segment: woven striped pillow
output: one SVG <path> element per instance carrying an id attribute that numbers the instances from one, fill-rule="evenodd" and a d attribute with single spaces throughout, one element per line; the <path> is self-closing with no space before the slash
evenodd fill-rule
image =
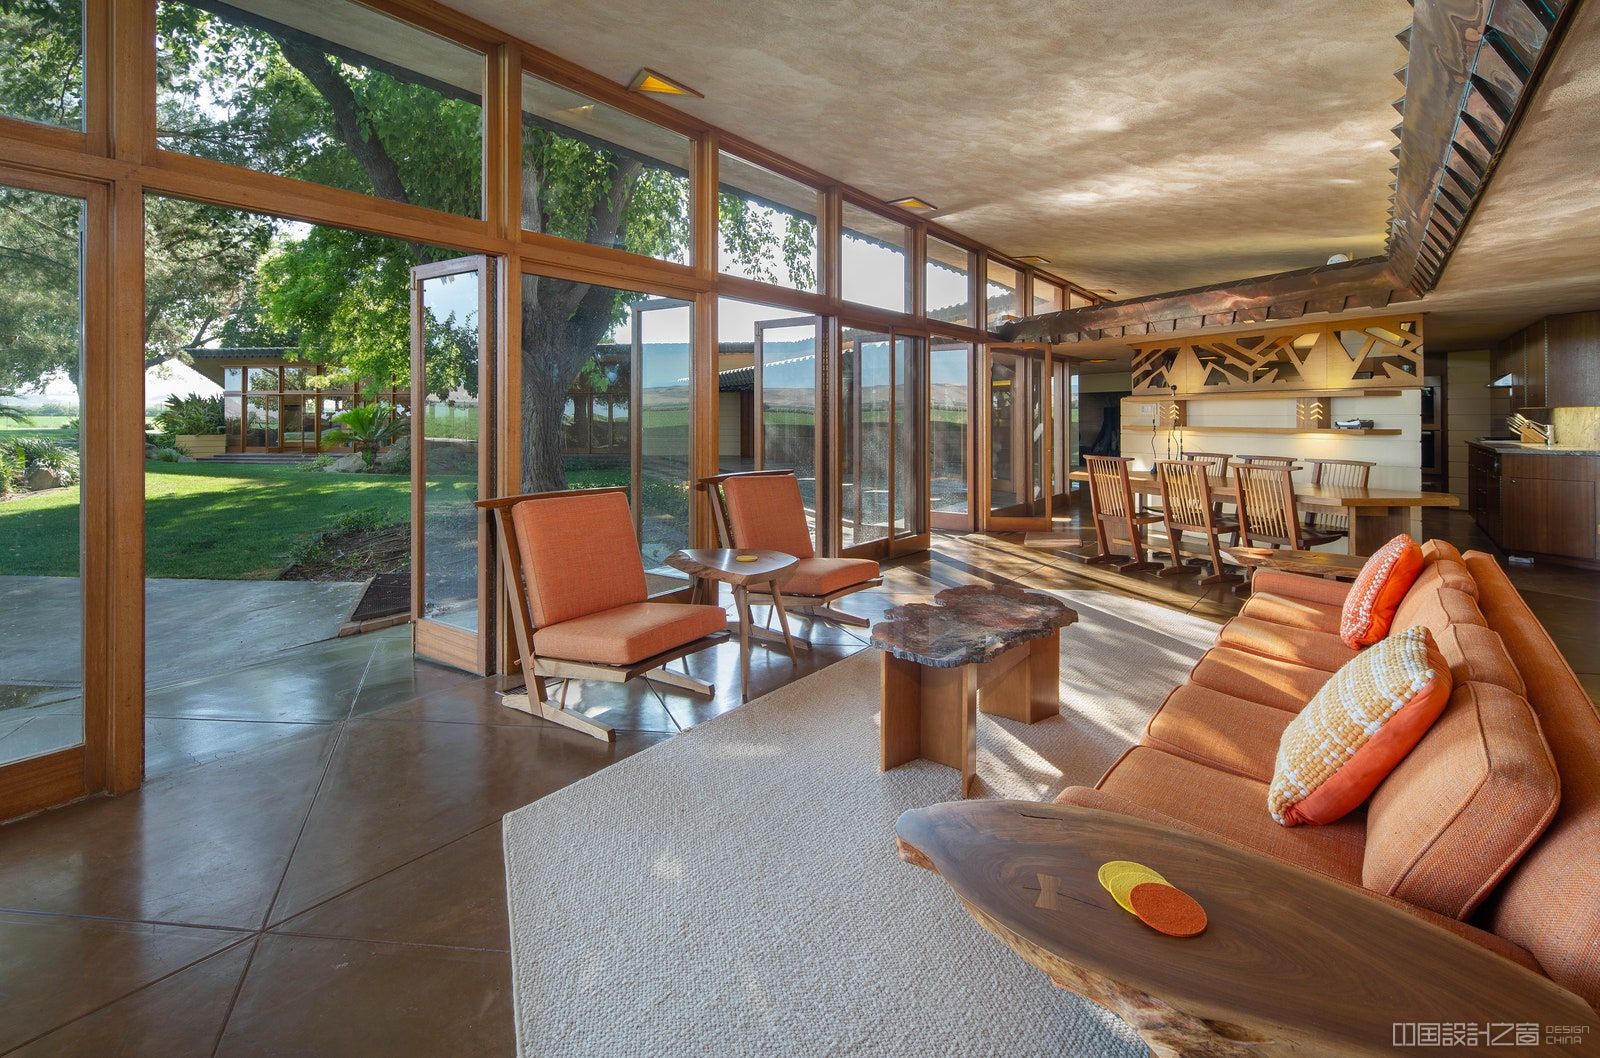
<path id="1" fill-rule="evenodd" d="M 1331 677 L 1283 732 L 1268 793 L 1268 810 L 1274 820 L 1285 826 L 1332 823 L 1360 806 L 1421 739 L 1448 704 L 1452 686 L 1451 672 L 1426 628 L 1418 626 L 1390 636 L 1353 658 Z"/>

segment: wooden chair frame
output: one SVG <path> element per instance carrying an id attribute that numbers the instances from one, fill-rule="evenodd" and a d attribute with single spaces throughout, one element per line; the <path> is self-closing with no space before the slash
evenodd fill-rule
<path id="1" fill-rule="evenodd" d="M 1236 583 L 1243 579 L 1241 574 L 1224 573 L 1219 536 L 1236 531 L 1237 524 L 1219 519 L 1210 483 L 1210 471 L 1215 462 L 1208 459 L 1158 460 L 1154 465 L 1154 474 L 1160 489 L 1171 558 L 1169 566 L 1158 571 L 1158 576 L 1171 576 L 1193 571 L 1193 567 L 1182 558 L 1185 533 L 1200 533 L 1206 542 L 1213 573 L 1201 579 L 1202 584 Z"/>
<path id="2" fill-rule="evenodd" d="M 520 550 L 512 518 L 512 508 L 523 501 L 617 492 L 626 495 L 629 490 L 622 486 L 599 489 L 547 492 L 476 501 L 476 506 L 491 512 L 497 532 L 497 549 L 525 691 L 505 694 L 501 704 L 609 742 L 615 741 L 615 731 L 607 724 L 566 708 L 567 689 L 574 678 L 623 684 L 637 677 L 708 698 L 715 695 L 714 685 L 683 673 L 668 671 L 665 665 L 728 639 L 728 631 L 719 631 L 629 665 L 611 665 L 602 663 L 541 657 L 534 650 L 535 627 L 529 603 Z M 562 681 L 558 699 L 552 702 L 546 682 L 554 678 Z"/>
<path id="3" fill-rule="evenodd" d="M 1233 457 L 1236 462 L 1240 464 L 1269 468 L 1292 468 L 1297 462 L 1294 457 L 1270 455 L 1247 455 L 1241 454 Z"/>
<path id="4" fill-rule="evenodd" d="M 1311 485 L 1318 486 L 1325 485 L 1326 467 L 1349 468 L 1346 473 L 1354 479 L 1337 483 L 1364 488 L 1369 487 L 1371 469 L 1378 464 L 1370 461 L 1338 459 L 1311 459 L 1304 461 L 1311 467 Z M 1349 531 L 1349 516 L 1345 512 L 1307 511 L 1304 520 L 1305 527 L 1316 534 L 1332 534 L 1335 538 L 1347 536 Z"/>
<path id="5" fill-rule="evenodd" d="M 1148 559 L 1143 527 L 1165 520 L 1165 515 L 1157 513 L 1140 513 L 1135 504 L 1129 472 L 1130 457 L 1090 455 L 1084 457 L 1088 471 L 1092 512 L 1097 533 L 1098 553 L 1087 560 L 1091 563 L 1115 563 L 1119 572 L 1159 570 L 1159 564 Z M 1112 532 L 1115 527 L 1123 530 L 1133 553 L 1129 562 L 1111 550 Z M 1115 475 L 1118 479 L 1108 496 L 1106 486 L 1100 479 L 1101 475 Z"/>
<path id="6" fill-rule="evenodd" d="M 768 592 L 753 588 L 747 592 L 748 603 L 777 607 L 780 603 L 790 613 L 845 626 L 869 627 L 871 622 L 866 618 L 835 609 L 833 605 L 836 601 L 852 594 L 882 585 L 884 579 L 880 576 L 821 595 L 796 594 L 793 590 L 784 590 L 780 602 Z M 732 472 L 698 479 L 696 489 L 707 493 L 711 501 L 714 522 L 720 546 L 731 549 L 742 546 L 734 539 L 727 512 L 723 483 L 732 478 L 795 476 L 793 469 Z"/>

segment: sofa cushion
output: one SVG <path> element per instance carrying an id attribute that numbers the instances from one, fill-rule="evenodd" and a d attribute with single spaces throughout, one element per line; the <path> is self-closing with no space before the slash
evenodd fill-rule
<path id="1" fill-rule="evenodd" d="M 1095 794 L 1101 792 L 1124 803 L 1135 804 L 1203 833 L 1353 884 L 1359 884 L 1365 826 L 1364 816 L 1358 813 L 1327 827 L 1280 828 L 1260 809 L 1266 798 L 1266 784 L 1151 748 L 1135 746 L 1098 783 L 1095 792 L 1070 787 L 1056 801 L 1097 807 Z"/>
<path id="2" fill-rule="evenodd" d="M 1345 645 L 1338 635 L 1287 626 L 1241 615 L 1225 624 L 1218 640 L 1220 644 L 1236 649 L 1278 658 L 1327 672 L 1334 672 L 1355 656 L 1355 651 Z"/>
<path id="3" fill-rule="evenodd" d="M 1471 682 L 1455 687 L 1446 710 L 1422 740 L 1377 789 L 1369 806 L 1363 882 L 1369 888 L 1456 918 L 1466 918 L 1542 833 L 1558 807 L 1560 784 L 1553 759 L 1527 700 L 1500 686 Z"/>
<path id="4" fill-rule="evenodd" d="M 1458 623 L 1449 625 L 1441 632 L 1435 634 L 1435 641 L 1452 672 L 1453 681 L 1457 684 L 1476 682 L 1494 684 L 1521 696 L 1526 696 L 1526 684 L 1498 634 L 1486 626 Z"/>
<path id="5" fill-rule="evenodd" d="M 1250 585 L 1252 593 L 1258 592 L 1338 607 L 1342 605 L 1350 589 L 1350 584 L 1325 578 L 1271 569 L 1259 569 L 1251 576 Z"/>
<path id="6" fill-rule="evenodd" d="M 1207 652 L 1191 671 L 1190 678 L 1192 682 L 1254 702 L 1297 713 L 1326 683 L 1330 674 L 1322 670 L 1225 646 L 1217 646 Z"/>
<path id="7" fill-rule="evenodd" d="M 727 628 L 727 613 L 719 606 L 647 602 L 631 604 L 588 615 L 537 630 L 533 639 L 536 653 L 549 658 L 592 662 L 609 665 L 630 665 Z"/>
<path id="8" fill-rule="evenodd" d="M 1525 681 L 1528 700 L 1538 719 L 1561 778 L 1561 798 L 1557 813 L 1539 841 L 1521 859 L 1487 902 L 1483 915 L 1492 931 L 1529 950 L 1552 979 L 1600 1009 L 1600 854 L 1600 716 L 1569 665 L 1492 555 L 1469 551 L 1464 559 L 1477 584 L 1489 626 L 1500 635 Z"/>
<path id="9" fill-rule="evenodd" d="M 876 562 L 868 559 L 836 558 L 806 558 L 798 562 L 794 575 L 779 586 L 783 595 L 808 596 L 820 596 L 871 580 L 879 576 L 880 568 Z"/>
<path id="10" fill-rule="evenodd" d="M 1140 743 L 1214 767 L 1264 782 L 1270 780 L 1276 753 L 1283 732 L 1294 715 L 1287 711 L 1243 699 L 1190 682 L 1180 686 L 1172 692 L 1149 723 Z"/>
<path id="11" fill-rule="evenodd" d="M 520 555 L 533 622 L 538 628 L 647 599 L 648 591 L 626 494 L 619 492 L 579 492 L 522 501 L 511 508 L 511 517 Z"/>
<path id="12" fill-rule="evenodd" d="M 1273 819 L 1286 826 L 1332 823 L 1360 806 L 1419 741 L 1449 702 L 1452 675 L 1426 630 L 1418 627 L 1395 633 L 1357 656 L 1337 672 L 1285 729 L 1275 763 L 1267 807 Z"/>
<path id="13" fill-rule="evenodd" d="M 1340 604 L 1319 602 L 1263 591 L 1254 585 L 1251 594 L 1240 611 L 1240 615 L 1274 624 L 1324 633 L 1338 636 L 1341 611 Z"/>
<path id="14" fill-rule="evenodd" d="M 772 550 L 804 559 L 814 555 L 811 533 L 797 479 L 793 474 L 758 474 L 736 476 L 725 479 L 721 486 L 733 547 Z"/>
<path id="15" fill-rule="evenodd" d="M 1406 628 L 1419 625 L 1425 627 L 1437 637 L 1451 624 L 1468 624 L 1485 625 L 1485 620 L 1473 596 L 1458 589 L 1445 586 L 1436 578 L 1429 578 L 1427 582 L 1415 585 L 1396 610 L 1394 627 Z"/>
<path id="16" fill-rule="evenodd" d="M 1360 648 L 1380 641 L 1387 635 L 1395 620 L 1395 611 L 1423 569 L 1424 563 L 1420 548 L 1407 534 L 1399 534 L 1379 549 L 1365 563 L 1344 601 L 1341 617 L 1340 636 L 1348 647 Z"/>
<path id="17" fill-rule="evenodd" d="M 1478 594 L 1476 583 L 1462 563 L 1446 558 L 1440 558 L 1425 566 L 1424 571 L 1419 575 L 1417 585 L 1425 587 L 1439 586 L 1451 588 L 1464 592 L 1476 600 Z"/>
<path id="18" fill-rule="evenodd" d="M 1447 541 L 1435 538 L 1426 541 L 1421 545 L 1424 561 L 1430 563 L 1441 558 L 1450 559 L 1459 563 L 1463 561 L 1462 554 L 1454 545 Z"/>

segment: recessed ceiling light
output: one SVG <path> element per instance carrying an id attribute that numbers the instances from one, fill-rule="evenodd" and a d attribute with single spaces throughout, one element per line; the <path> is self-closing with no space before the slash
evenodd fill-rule
<path id="1" fill-rule="evenodd" d="M 1091 292 L 1093 293 L 1109 295 L 1114 295 L 1117 293 L 1115 290 L 1107 288 L 1091 288 Z"/>
<path id="2" fill-rule="evenodd" d="M 1088 363 L 1103 363 L 1110 362 L 1110 358 L 1091 358 L 1086 361 Z"/>
<path id="3" fill-rule="evenodd" d="M 631 91 L 646 93 L 704 98 L 702 93 L 686 85 L 649 68 L 641 68 L 629 85 Z"/>
<path id="4" fill-rule="evenodd" d="M 1049 259 L 1036 255 L 1025 255 L 1015 259 L 1021 263 L 1038 266 L 1047 265 L 1051 263 Z"/>
<path id="5" fill-rule="evenodd" d="M 910 210 L 925 212 L 934 211 L 938 207 L 916 196 L 907 196 L 893 200 L 887 204 Z"/>

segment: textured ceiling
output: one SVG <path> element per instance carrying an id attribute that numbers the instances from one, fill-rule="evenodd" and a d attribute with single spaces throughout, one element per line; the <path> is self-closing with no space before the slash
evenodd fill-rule
<path id="1" fill-rule="evenodd" d="M 1429 314 L 1425 330 L 1429 349 L 1483 347 L 1544 316 L 1600 308 L 1600 180 L 1595 153 L 1600 142 L 1600 4 L 1580 5 L 1534 94 L 1510 144 L 1437 287 L 1420 305 Z"/>
<path id="2" fill-rule="evenodd" d="M 871 0 L 612 0 L 446 0 L 452 6 L 615 80 L 625 81 L 646 65 L 704 91 L 707 99 L 673 101 L 684 110 L 885 199 L 914 194 L 940 206 L 939 218 L 953 228 L 1012 254 L 1040 254 L 1068 278 L 1122 298 L 1319 264 L 1338 251 L 1359 257 L 1382 253 L 1396 113 L 1388 106 L 1403 90 L 1390 74 L 1406 61 L 1394 35 L 1410 23 L 1405 0 L 1342 0 L 1328 5 L 1291 0 L 1108 0 L 1049 4 L 1004 0 L 962 4 Z"/>

